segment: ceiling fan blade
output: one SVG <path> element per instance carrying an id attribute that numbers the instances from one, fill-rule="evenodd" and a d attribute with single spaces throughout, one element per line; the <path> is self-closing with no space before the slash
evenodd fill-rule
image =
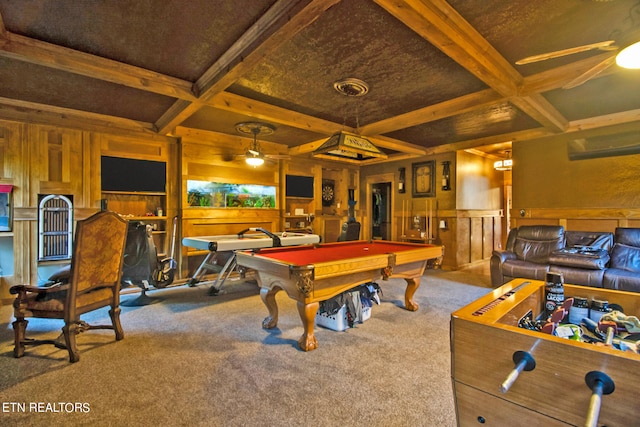
<path id="1" fill-rule="evenodd" d="M 595 49 L 608 50 L 617 50 L 619 47 L 613 46 L 614 40 L 610 40 L 606 41 L 572 48 L 526 57 L 516 62 L 517 65 L 522 65 L 545 60 L 587 51 Z"/>
<path id="2" fill-rule="evenodd" d="M 580 85 L 586 82 L 599 74 L 615 63 L 615 55 L 611 55 L 610 57 L 597 64 L 596 65 L 562 87 L 564 89 L 570 89 Z"/>
<path id="3" fill-rule="evenodd" d="M 292 157 L 288 154 L 265 154 L 266 159 L 267 158 L 274 159 L 282 159 L 287 160 L 291 158 Z"/>

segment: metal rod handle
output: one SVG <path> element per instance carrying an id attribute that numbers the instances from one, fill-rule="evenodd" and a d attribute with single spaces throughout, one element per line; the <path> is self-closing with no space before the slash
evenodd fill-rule
<path id="1" fill-rule="evenodd" d="M 590 371 L 585 377 L 585 381 L 587 385 L 592 391 L 592 393 L 585 423 L 585 427 L 597 427 L 602 401 L 603 394 L 611 394 L 615 389 L 615 385 L 613 381 L 609 376 L 602 372 L 596 371 Z"/>
<path id="2" fill-rule="evenodd" d="M 523 351 L 515 351 L 512 358 L 515 364 L 514 369 L 509 373 L 504 382 L 500 385 L 499 389 L 502 393 L 506 393 L 516 381 L 522 371 L 530 371 L 534 369 L 536 365 L 534 358 L 527 352 Z"/>

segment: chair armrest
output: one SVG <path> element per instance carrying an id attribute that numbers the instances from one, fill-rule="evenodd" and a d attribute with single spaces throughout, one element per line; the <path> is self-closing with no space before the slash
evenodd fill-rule
<path id="1" fill-rule="evenodd" d="M 45 294 L 51 292 L 56 292 L 68 289 L 69 285 L 62 285 L 59 283 L 57 283 L 48 287 L 42 287 L 30 285 L 21 284 L 12 286 L 9 290 L 10 294 L 14 294 L 25 293 L 29 292 L 36 293 Z"/>

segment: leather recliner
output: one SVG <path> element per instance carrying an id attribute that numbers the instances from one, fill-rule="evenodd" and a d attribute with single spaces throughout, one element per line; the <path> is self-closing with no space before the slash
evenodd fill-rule
<path id="1" fill-rule="evenodd" d="M 549 270 L 549 258 L 552 252 L 564 247 L 565 243 L 564 230 L 562 226 L 539 225 L 535 226 L 522 226 L 509 232 L 505 251 L 494 251 L 490 261 L 491 278 L 493 287 L 500 286 L 508 281 L 518 277 L 529 278 L 537 280 L 545 280 L 546 274 Z"/>
<path id="2" fill-rule="evenodd" d="M 510 231 L 505 251 L 494 251 L 490 261 L 492 285 L 497 287 L 516 277 L 538 280 L 545 280 L 546 272 L 551 271 L 563 274 L 565 283 L 633 292 L 640 292 L 640 228 L 616 228 L 615 233 L 606 232 L 566 231 L 560 226 L 537 225 L 539 226 L 523 226 Z"/>

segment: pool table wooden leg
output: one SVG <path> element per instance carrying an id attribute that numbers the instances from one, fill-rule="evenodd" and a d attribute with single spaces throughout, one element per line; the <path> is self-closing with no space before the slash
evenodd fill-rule
<path id="1" fill-rule="evenodd" d="M 405 306 L 407 310 L 412 311 L 418 311 L 419 305 L 412 299 L 415 293 L 420 285 L 420 278 L 419 277 L 415 278 L 405 278 L 407 283 L 407 287 L 405 293 Z"/>
<path id="2" fill-rule="evenodd" d="M 265 329 L 271 329 L 277 327 L 278 317 L 278 309 L 275 297 L 280 288 L 275 287 L 271 289 L 263 288 L 260 289 L 260 295 L 263 302 L 267 308 L 269 315 L 263 321 L 261 326 Z"/>
<path id="3" fill-rule="evenodd" d="M 297 302 L 297 308 L 303 324 L 304 332 L 298 341 L 298 344 L 301 350 L 306 351 L 310 351 L 315 349 L 318 347 L 318 343 L 314 333 L 315 316 L 319 307 L 319 302 L 314 302 L 306 305 L 301 302 Z"/>

